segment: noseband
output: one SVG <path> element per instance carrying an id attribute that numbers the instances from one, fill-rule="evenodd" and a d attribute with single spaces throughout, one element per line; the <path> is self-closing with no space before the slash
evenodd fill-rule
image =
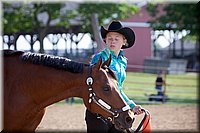
<path id="1" fill-rule="evenodd" d="M 89 72 L 87 80 L 86 81 L 87 86 L 88 84 L 89 90 L 88 88 L 89 92 L 89 101 L 88 101 L 90 105 L 93 102 L 103 109 L 104 110 L 112 115 L 113 118 L 117 118 L 119 115 L 119 113 L 126 111 L 130 109 L 130 107 L 131 106 L 127 105 L 119 109 L 116 109 L 118 110 L 111 108 L 113 107 L 108 104 L 103 100 L 98 97 L 93 90 L 92 86 L 93 82 L 92 73 L 92 66 L 89 66 Z M 112 118 L 109 117 L 109 119 L 113 120 L 112 119 Z"/>

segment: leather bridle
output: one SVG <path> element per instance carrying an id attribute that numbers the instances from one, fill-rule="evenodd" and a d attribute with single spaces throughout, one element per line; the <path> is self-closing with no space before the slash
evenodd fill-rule
<path id="1" fill-rule="evenodd" d="M 92 68 L 91 64 L 88 68 L 89 70 L 88 69 L 89 74 L 88 72 L 88 77 L 86 81 L 87 86 L 88 84 L 89 90 L 88 88 L 89 94 L 89 99 L 88 101 L 90 105 L 93 102 L 104 110 L 112 115 L 112 118 L 110 117 L 107 118 L 110 119 L 112 122 L 113 118 L 117 118 L 119 115 L 119 113 L 126 111 L 130 109 L 130 107 L 131 106 L 127 105 L 119 109 L 116 109 L 118 110 L 112 108 L 112 106 L 107 103 L 102 99 L 97 96 L 96 96 L 95 92 L 94 92 L 92 87 L 93 83 L 92 72 Z"/>

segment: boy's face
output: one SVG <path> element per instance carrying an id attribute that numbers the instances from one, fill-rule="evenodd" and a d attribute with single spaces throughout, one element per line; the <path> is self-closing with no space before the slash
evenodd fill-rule
<path id="1" fill-rule="evenodd" d="M 126 43 L 126 39 L 125 38 L 122 34 L 115 32 L 109 32 L 106 36 L 105 40 L 107 45 L 108 45 L 108 48 L 115 53 L 115 52 L 119 52 L 122 46 Z"/>

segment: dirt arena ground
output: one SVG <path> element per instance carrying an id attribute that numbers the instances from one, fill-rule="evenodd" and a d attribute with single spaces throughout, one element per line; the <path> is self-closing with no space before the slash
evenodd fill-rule
<path id="1" fill-rule="evenodd" d="M 151 115 L 151 120 L 152 130 L 155 131 L 161 131 L 190 132 L 199 132 L 199 117 L 198 106 L 196 105 L 177 105 L 171 104 L 169 105 L 165 104 L 162 104 L 158 105 L 143 105 L 143 107 L 150 111 Z M 36 132 L 47 131 L 49 132 L 54 131 L 65 131 L 63 132 L 78 131 L 85 132 L 86 130 L 86 126 L 84 118 L 85 114 L 85 107 L 84 105 L 76 104 L 71 105 L 67 104 L 56 104 L 49 106 L 46 110 L 46 112 L 41 122 L 36 131 Z M 141 120 L 139 116 L 136 120 Z M 135 125 L 137 125 L 136 122 Z"/>

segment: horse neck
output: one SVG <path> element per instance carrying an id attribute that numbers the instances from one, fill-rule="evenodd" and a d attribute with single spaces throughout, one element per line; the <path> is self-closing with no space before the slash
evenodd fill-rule
<path id="1" fill-rule="evenodd" d="M 82 98 L 85 97 L 85 93 L 87 93 L 87 87 L 85 81 L 87 77 L 87 69 L 86 65 L 84 68 L 84 72 L 82 73 L 73 73 L 62 70 L 60 70 L 52 68 L 48 68 L 41 66 L 40 65 L 41 68 L 39 72 L 37 68 L 37 73 L 39 74 L 35 79 L 39 77 L 41 78 L 39 79 L 38 80 L 38 84 L 36 81 L 35 84 L 37 84 L 34 88 L 34 94 L 33 98 L 37 104 L 39 104 L 42 108 L 48 106 L 52 104 L 70 97 L 78 97 Z M 32 71 L 33 73 L 35 72 L 33 71 Z"/>

